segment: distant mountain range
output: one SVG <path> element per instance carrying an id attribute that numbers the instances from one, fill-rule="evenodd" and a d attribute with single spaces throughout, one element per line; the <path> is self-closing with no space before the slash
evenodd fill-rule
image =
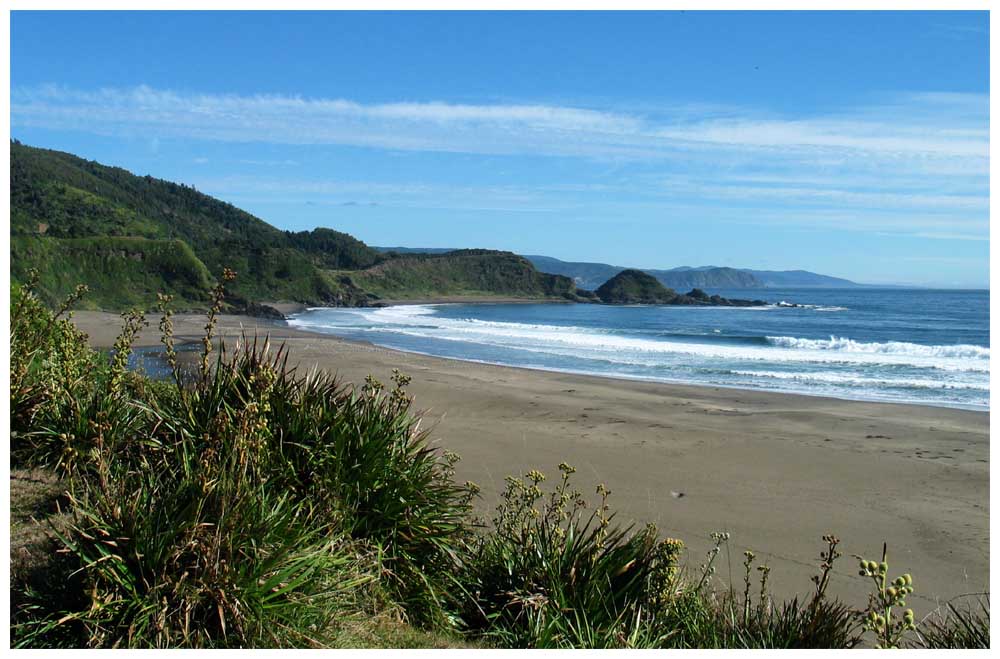
<path id="1" fill-rule="evenodd" d="M 714 266 L 682 266 L 670 269 L 642 269 L 666 286 L 678 290 L 689 290 L 693 288 L 736 289 L 794 287 L 833 288 L 860 287 L 865 285 L 848 280 L 801 270 L 780 271 L 760 270 Z M 594 290 L 619 273 L 630 268 L 601 263 L 583 262 L 570 262 L 542 255 L 524 255 L 541 272 L 571 277 L 579 288 Z M 453 250 L 446 248 L 428 248 L 374 247 L 381 252 L 442 254 Z"/>

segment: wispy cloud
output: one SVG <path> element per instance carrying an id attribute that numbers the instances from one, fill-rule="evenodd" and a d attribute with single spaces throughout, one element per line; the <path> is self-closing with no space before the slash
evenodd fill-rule
<path id="1" fill-rule="evenodd" d="M 271 160 L 249 159 L 240 159 L 236 162 L 243 164 L 267 167 L 292 167 L 297 166 L 301 163 L 297 161 L 289 159 L 281 160 Z"/>
<path id="2" fill-rule="evenodd" d="M 988 242 L 989 238 L 988 234 L 973 234 L 930 232 L 916 232 L 914 237 L 936 240 L 952 240 L 965 241 Z"/>
<path id="3" fill-rule="evenodd" d="M 980 211 L 949 207 L 947 199 L 917 199 L 856 195 L 837 190 L 829 199 L 805 203 L 797 197 L 785 197 L 785 191 L 772 188 L 773 197 L 761 199 L 758 191 L 737 191 L 727 195 L 690 182 L 661 189 L 642 183 L 615 185 L 610 184 L 480 185 L 449 185 L 421 182 L 401 183 L 331 180 L 299 181 L 246 176 L 229 176 L 221 178 L 200 178 L 194 181 L 197 188 L 238 204 L 277 203 L 295 204 L 309 198 L 311 205 L 342 206 L 360 198 L 379 199 L 379 206 L 460 211 L 500 211 L 516 213 L 555 213 L 582 224 L 618 223 L 627 218 L 638 224 L 682 224 L 693 219 L 785 229 L 811 230 L 828 229 L 944 240 L 988 240 L 988 224 Z"/>
<path id="4" fill-rule="evenodd" d="M 762 108 L 680 105 L 611 110 L 540 104 L 459 104 L 440 102 L 359 103 L 348 99 L 191 93 L 149 88 L 82 90 L 54 85 L 12 89 L 11 125 L 157 139 L 174 138 L 220 142 L 362 146 L 398 152 L 439 152 L 536 157 L 566 157 L 611 164 L 614 175 L 578 181 L 539 181 L 534 187 L 459 188 L 424 183 L 398 184 L 255 180 L 251 184 L 233 179 L 201 187 L 237 195 L 325 195 L 327 203 L 341 203 L 365 194 L 389 205 L 443 203 L 462 208 L 484 207 L 529 210 L 564 209 L 595 203 L 625 208 L 640 204 L 681 212 L 692 209 L 741 221 L 795 223 L 805 226 L 832 224 L 945 239 L 978 240 L 988 235 L 989 95 L 925 92 L 887 95 L 866 104 L 823 115 L 774 116 Z M 243 165 L 292 166 L 296 161 L 245 161 Z"/>
<path id="5" fill-rule="evenodd" d="M 949 118 L 987 117 L 988 101 L 984 95 L 907 95 L 890 104 L 844 117 L 766 119 L 752 116 L 700 119 L 686 111 L 657 113 L 656 119 L 622 113 L 549 105 L 473 105 L 436 102 L 408 102 L 366 105 L 343 99 L 309 99 L 295 96 L 190 94 L 146 87 L 86 91 L 57 86 L 39 86 L 12 90 L 12 124 L 118 134 L 159 133 L 198 139 L 295 144 L 348 144 L 406 150 L 431 150 L 476 153 L 521 153 L 636 158 L 674 157 L 697 150 L 838 152 L 889 157 L 914 156 L 929 158 L 987 158 L 989 133 L 985 125 L 954 125 Z M 910 111 L 893 116 L 902 107 Z"/>

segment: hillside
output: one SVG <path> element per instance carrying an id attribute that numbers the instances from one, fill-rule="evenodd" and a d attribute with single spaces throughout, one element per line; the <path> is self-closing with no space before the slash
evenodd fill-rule
<path id="1" fill-rule="evenodd" d="M 211 284 L 225 266 L 239 273 L 229 299 L 236 309 L 267 300 L 282 300 L 321 305 L 367 306 L 385 295 L 408 297 L 474 293 L 478 295 L 563 296 L 574 291 L 570 280 L 538 272 L 525 260 L 507 253 L 483 251 L 455 256 L 447 254 L 428 256 L 383 254 L 345 233 L 323 228 L 300 232 L 283 231 L 238 208 L 186 186 L 89 161 L 67 153 L 31 147 L 11 141 L 11 274 L 14 282 L 23 282 L 32 268 L 39 272 L 38 293 L 51 304 L 65 297 L 81 282 L 91 288 L 82 305 L 113 310 L 154 304 L 157 291 L 176 295 L 179 308 L 205 308 Z"/>
<path id="2" fill-rule="evenodd" d="M 760 288 L 763 284 L 751 273 L 747 271 L 728 267 L 715 267 L 703 270 L 653 270 L 649 272 L 665 285 L 678 289 L 705 288 L 721 288 L 725 289 L 750 288 Z"/>
<path id="3" fill-rule="evenodd" d="M 574 300 L 576 287 L 568 277 L 542 273 L 536 270 L 528 260 L 513 253 L 484 250 L 456 250 L 440 254 L 426 254 L 412 253 L 386 261 L 366 270 L 341 274 L 350 278 L 354 284 L 383 298 L 400 299 L 440 296 L 499 295 L 522 297 L 563 297 Z"/>
<path id="4" fill-rule="evenodd" d="M 598 297 L 602 302 L 612 304 L 667 304 L 673 302 L 679 295 L 673 290 L 665 287 L 655 278 L 641 270 L 627 269 L 617 274 L 599 287 L 595 292 Z"/>
<path id="5" fill-rule="evenodd" d="M 811 287 L 834 288 L 849 288 L 865 286 L 846 279 L 824 275 L 802 270 L 778 271 L 752 270 L 751 273 L 767 287 Z"/>
<path id="6" fill-rule="evenodd" d="M 372 246 L 373 249 L 381 253 L 414 254 L 442 254 L 455 251 L 459 251 L 459 248 L 420 248 L 396 247 Z"/>
<path id="7" fill-rule="evenodd" d="M 656 278 L 645 272 L 634 269 L 627 269 L 612 277 L 595 291 L 596 299 L 606 304 L 664 304 L 682 306 L 736 306 L 743 307 L 768 305 L 764 300 L 731 299 L 709 294 L 699 288 L 695 288 L 684 294 L 679 294 L 671 288 L 664 287 Z"/>

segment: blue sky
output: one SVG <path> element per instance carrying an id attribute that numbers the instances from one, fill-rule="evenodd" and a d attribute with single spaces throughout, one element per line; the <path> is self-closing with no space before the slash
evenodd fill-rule
<path id="1" fill-rule="evenodd" d="M 985 287 L 988 280 L 989 199 L 988 194 L 988 14 L 984 12 L 338 13 L 216 12 L 11 12 L 11 132 L 22 141 L 195 186 L 285 229 L 336 228 L 375 245 L 483 247 L 649 268 L 710 264 L 769 269 L 807 269 L 866 282 Z"/>

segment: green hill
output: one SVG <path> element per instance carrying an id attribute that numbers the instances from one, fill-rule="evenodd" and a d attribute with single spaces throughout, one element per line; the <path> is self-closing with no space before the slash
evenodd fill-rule
<path id="1" fill-rule="evenodd" d="M 561 297 L 574 298 L 576 287 L 568 277 L 539 273 L 526 258 L 512 253 L 487 250 L 456 250 L 441 254 L 408 254 L 391 259 L 363 271 L 345 274 L 358 286 L 381 297 L 393 299 L 417 298 L 439 296 L 467 296 L 498 295 L 533 298 Z"/>
<path id="2" fill-rule="evenodd" d="M 608 304 L 660 304 L 698 306 L 766 306 L 767 302 L 761 300 L 731 299 L 716 295 L 710 295 L 697 287 L 684 294 L 679 294 L 675 291 L 662 285 L 656 277 L 640 270 L 628 269 L 617 274 L 597 289 L 594 294 L 602 302 Z"/>
<path id="3" fill-rule="evenodd" d="M 611 304 L 668 304 L 674 301 L 679 295 L 673 290 L 665 287 L 654 277 L 642 271 L 633 269 L 627 269 L 617 274 L 602 285 L 595 292 L 599 299 L 603 302 Z"/>
<path id="4" fill-rule="evenodd" d="M 11 241 L 11 258 L 14 280 L 25 278 L 27 267 L 34 267 L 39 273 L 39 288 L 47 302 L 54 304 L 68 296 L 80 282 L 86 283 L 90 290 L 83 300 L 84 306 L 112 308 L 147 305 L 160 292 L 172 295 L 189 306 L 198 307 L 207 305 L 212 275 L 187 244 L 180 240 L 154 240 L 138 237 L 66 238 L 60 239 L 30 236 L 14 236 Z"/>
<path id="5" fill-rule="evenodd" d="M 189 187 L 89 161 L 67 153 L 30 147 L 15 141 L 11 142 L 11 276 L 15 282 L 24 281 L 30 268 L 39 271 L 39 294 L 50 302 L 63 298 L 80 282 L 91 288 L 84 305 L 108 309 L 152 305 L 157 291 L 174 294 L 182 307 L 205 307 L 211 282 L 226 266 L 239 273 L 230 298 L 238 308 L 252 302 L 283 300 L 322 305 L 367 305 L 381 297 L 405 298 L 472 294 L 535 297 L 571 296 L 575 288 L 569 278 L 539 273 L 527 260 L 505 252 L 466 250 L 438 255 L 382 254 L 347 234 L 324 228 L 300 232 L 282 231 L 240 209 Z"/>

